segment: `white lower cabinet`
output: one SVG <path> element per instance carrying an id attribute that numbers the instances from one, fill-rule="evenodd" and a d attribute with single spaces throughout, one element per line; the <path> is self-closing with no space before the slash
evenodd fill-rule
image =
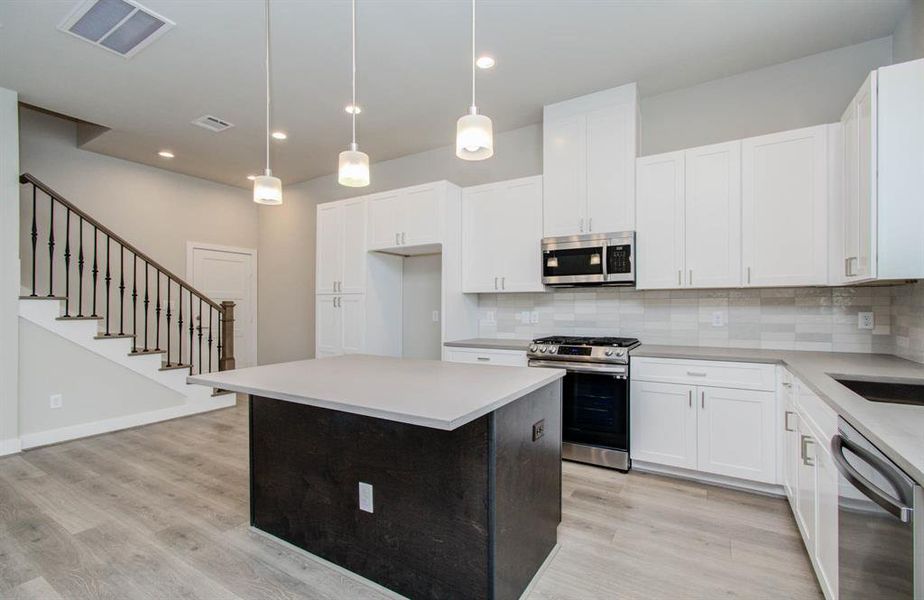
<path id="1" fill-rule="evenodd" d="M 783 412 L 783 483 L 797 524 L 821 588 L 826 598 L 832 600 L 837 599 L 838 541 L 838 475 L 829 446 L 831 437 L 836 433 L 837 418 L 834 412 L 800 382 L 784 372 L 782 377 L 792 381 L 789 405 Z"/>
<path id="2" fill-rule="evenodd" d="M 462 348 L 464 347 L 452 347 L 447 349 L 446 356 L 446 360 L 450 362 L 455 362 L 481 364 L 500 366 L 513 366 L 524 367 L 528 366 L 528 360 L 525 351 L 496 349 Z"/>
<path id="3" fill-rule="evenodd" d="M 764 483 L 776 483 L 777 450 L 775 430 L 776 396 L 773 391 L 772 365 L 747 365 L 753 374 L 753 385 L 759 386 L 761 381 L 767 380 L 765 389 L 740 389 L 715 386 L 727 373 L 736 369 L 737 364 L 715 362 L 712 370 L 702 369 L 700 361 L 670 361 L 640 358 L 632 361 L 630 400 L 630 453 L 633 460 Z M 769 370 L 770 378 L 764 376 L 763 370 Z"/>
<path id="4" fill-rule="evenodd" d="M 693 401 L 696 386 L 630 380 L 630 454 L 633 459 L 664 465 L 692 469 L 697 468 L 697 416 Z"/>
<path id="5" fill-rule="evenodd" d="M 317 295 L 316 300 L 316 357 L 321 358 L 346 354 L 362 353 L 365 349 L 365 294 L 347 294 L 345 295 Z"/>

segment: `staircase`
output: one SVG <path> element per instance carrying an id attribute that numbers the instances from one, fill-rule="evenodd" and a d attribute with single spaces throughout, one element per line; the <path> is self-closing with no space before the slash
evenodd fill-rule
<path id="1" fill-rule="evenodd" d="M 92 429 L 111 430 L 233 405 L 236 395 L 185 382 L 188 375 L 234 368 L 233 343 L 234 302 L 212 300 L 30 174 L 23 174 L 19 181 L 25 188 L 25 216 L 32 219 L 22 258 L 23 290 L 19 304 L 20 317 L 182 395 L 187 402 L 167 411 L 154 411 L 112 424 L 95 425 Z M 88 428 L 82 427 L 28 444 L 24 439 L 23 447 L 72 439 Z"/>

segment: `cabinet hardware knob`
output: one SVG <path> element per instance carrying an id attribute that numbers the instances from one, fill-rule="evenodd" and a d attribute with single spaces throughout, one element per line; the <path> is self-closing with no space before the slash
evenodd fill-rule
<path id="1" fill-rule="evenodd" d="M 678 268 L 677 275 L 678 286 L 682 286 L 682 270 L 679 270 Z"/>
<path id="2" fill-rule="evenodd" d="M 396 232 L 395 235 L 395 246 L 400 245 L 400 233 Z"/>
<path id="3" fill-rule="evenodd" d="M 791 411 L 785 411 L 784 416 L 784 429 L 789 432 L 793 432 L 796 430 L 790 427 L 789 420 L 791 416 L 794 416 L 794 413 Z"/>
<path id="4" fill-rule="evenodd" d="M 692 400 L 693 392 L 694 391 L 690 390 L 688 392 L 688 405 L 691 409 L 692 407 Z"/>
<path id="5" fill-rule="evenodd" d="M 693 286 L 693 273 L 691 268 L 689 271 L 689 285 Z"/>
<path id="6" fill-rule="evenodd" d="M 501 289 L 504 290 L 505 290 L 505 276 L 502 276 L 501 279 Z"/>
<path id="7" fill-rule="evenodd" d="M 402 232 L 401 235 L 401 244 L 404 245 L 406 244 L 406 232 Z"/>
<path id="8" fill-rule="evenodd" d="M 498 282 L 499 278 L 498 277 L 494 277 L 494 289 L 497 290 L 498 290 Z"/>
<path id="9" fill-rule="evenodd" d="M 701 408 L 704 409 L 705 409 L 705 391 L 701 391 Z"/>
<path id="10" fill-rule="evenodd" d="M 477 357 L 478 362 L 479 361 L 489 361 L 492 360 L 488 357 L 482 357 L 481 356 Z"/>
<path id="11" fill-rule="evenodd" d="M 708 373 L 704 372 L 688 371 L 685 373 L 689 376 L 694 377 L 706 377 Z"/>

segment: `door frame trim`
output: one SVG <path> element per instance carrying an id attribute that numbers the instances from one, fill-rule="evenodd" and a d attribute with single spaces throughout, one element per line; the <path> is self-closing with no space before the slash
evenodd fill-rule
<path id="1" fill-rule="evenodd" d="M 258 253 L 256 249 L 252 248 L 239 247 L 208 243 L 203 242 L 187 241 L 186 246 L 186 269 L 185 276 L 191 283 L 193 279 L 193 254 L 196 249 L 200 249 L 235 254 L 243 254 L 251 256 L 251 289 L 250 298 L 252 309 L 253 353 L 255 365 L 259 365 L 258 346 L 259 333 L 258 328 L 258 306 L 257 301 L 258 295 L 257 290 L 258 280 Z"/>

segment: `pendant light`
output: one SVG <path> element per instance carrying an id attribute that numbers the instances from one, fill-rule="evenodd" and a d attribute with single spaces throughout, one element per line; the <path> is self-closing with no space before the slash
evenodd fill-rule
<path id="1" fill-rule="evenodd" d="M 472 54 L 471 58 L 472 80 L 472 103 L 469 110 L 469 114 L 460 117 L 457 122 L 456 155 L 463 160 L 475 161 L 490 158 L 493 154 L 493 129 L 491 119 L 487 116 L 478 114 L 475 99 L 475 78 L 476 68 L 475 45 L 475 0 L 472 0 Z"/>
<path id="2" fill-rule="evenodd" d="M 282 205 L 282 183 L 280 179 L 273 176 L 270 167 L 270 120 L 271 108 L 270 85 L 271 60 L 270 55 L 270 7 L 269 0 L 265 0 L 265 62 L 266 104 L 266 164 L 264 175 L 258 176 L 254 178 L 253 199 L 255 203 L 266 205 Z"/>
<path id="3" fill-rule="evenodd" d="M 344 151 L 339 154 L 338 182 L 342 185 L 350 187 L 361 187 L 368 186 L 370 181 L 369 158 L 367 154 L 358 150 L 358 145 L 356 141 L 356 115 L 360 112 L 356 103 L 356 21 L 355 0 L 352 0 L 352 100 L 350 113 L 352 121 L 352 140 L 349 150 Z"/>

